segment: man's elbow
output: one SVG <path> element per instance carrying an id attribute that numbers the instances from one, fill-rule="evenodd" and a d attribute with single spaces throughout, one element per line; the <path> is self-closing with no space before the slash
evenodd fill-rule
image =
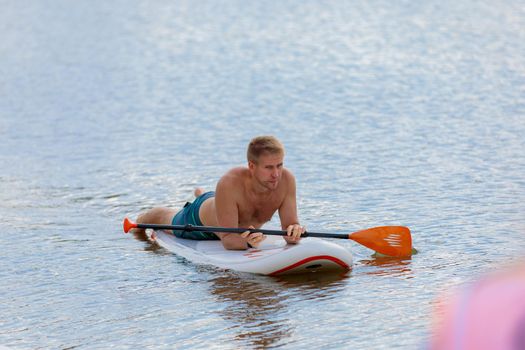
<path id="1" fill-rule="evenodd" d="M 249 248 L 244 240 L 237 236 L 237 237 L 233 236 L 233 234 L 228 234 L 221 237 L 221 240 L 224 248 L 228 250 L 246 250 Z"/>
<path id="2" fill-rule="evenodd" d="M 224 242 L 224 241 L 222 242 L 225 249 L 230 250 L 247 250 L 248 248 L 247 244 L 241 244 L 233 242 Z"/>

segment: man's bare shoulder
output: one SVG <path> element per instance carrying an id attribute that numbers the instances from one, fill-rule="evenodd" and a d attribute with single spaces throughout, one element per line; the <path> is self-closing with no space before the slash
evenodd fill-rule
<path id="1" fill-rule="evenodd" d="M 242 182 L 249 176 L 249 172 L 247 168 L 243 167 L 237 167 L 231 169 L 224 174 L 219 181 L 219 185 L 224 186 L 230 187 L 231 186 L 235 186 Z"/>
<path id="2" fill-rule="evenodd" d="M 292 172 L 288 169 L 287 168 L 283 168 L 283 177 L 287 178 L 288 179 L 295 179 L 295 177 Z"/>
<path id="3" fill-rule="evenodd" d="M 291 171 L 285 168 L 283 170 L 282 177 L 284 181 L 288 184 L 295 184 L 295 177 Z"/>

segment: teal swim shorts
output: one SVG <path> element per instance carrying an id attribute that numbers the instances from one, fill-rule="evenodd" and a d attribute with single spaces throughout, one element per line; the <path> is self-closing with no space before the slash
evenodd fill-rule
<path id="1" fill-rule="evenodd" d="M 211 191 L 202 194 L 193 201 L 195 202 L 187 202 L 183 208 L 174 217 L 172 221 L 172 225 L 184 225 L 203 226 L 199 216 L 199 210 L 203 202 L 207 199 L 215 196 L 215 192 Z M 220 238 L 212 232 L 191 231 L 173 230 L 174 235 L 180 238 L 198 240 L 217 240 Z"/>

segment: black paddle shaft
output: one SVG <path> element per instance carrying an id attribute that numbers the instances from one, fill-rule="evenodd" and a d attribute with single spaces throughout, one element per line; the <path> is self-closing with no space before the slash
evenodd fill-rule
<path id="1" fill-rule="evenodd" d="M 235 233 L 243 233 L 247 231 L 251 233 L 259 232 L 268 235 L 275 235 L 286 236 L 288 231 L 280 230 L 254 229 L 242 228 L 231 228 L 207 226 L 195 226 L 190 224 L 184 225 L 173 225 L 151 224 L 136 224 L 138 228 L 146 229 L 163 230 L 191 231 L 210 232 Z M 327 233 L 305 232 L 300 236 L 303 237 L 342 238 L 348 238 L 348 236 L 339 234 Z"/>

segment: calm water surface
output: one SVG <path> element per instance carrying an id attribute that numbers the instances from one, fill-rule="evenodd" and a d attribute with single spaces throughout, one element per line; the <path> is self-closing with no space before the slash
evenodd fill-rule
<path id="1" fill-rule="evenodd" d="M 441 293 L 523 255 L 525 236 L 525 9 L 522 1 L 431 1 L 421 2 L 253 1 L 25 1 L 3 0 L 0 13 L 0 211 L 2 225 L 0 284 L 0 344 L 15 349 L 195 348 L 222 349 L 255 348 L 416 349 L 426 345 L 434 303 Z M 280 279 L 234 273 L 192 264 L 149 243 L 121 234 L 121 220 L 156 205 L 178 207 L 191 198 L 195 185 L 212 190 L 221 174 L 231 167 L 244 164 L 245 145 L 256 134 L 276 134 L 287 146 L 286 166 L 297 175 L 300 220 L 312 230 L 344 233 L 379 225 L 409 225 L 418 253 L 409 260 L 383 260 L 374 258 L 371 251 L 352 242 L 338 242 L 356 255 L 353 272 L 340 276 L 304 276 Z M 267 227 L 279 225 L 276 217 Z"/>

